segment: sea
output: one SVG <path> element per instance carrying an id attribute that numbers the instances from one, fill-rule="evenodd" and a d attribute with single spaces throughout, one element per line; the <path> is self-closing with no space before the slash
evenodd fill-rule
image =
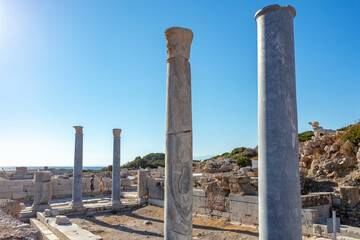
<path id="1" fill-rule="evenodd" d="M 82 170 L 99 170 L 108 166 L 86 166 L 82 168 L 84 169 Z M 48 166 L 49 169 L 65 169 L 69 170 L 73 169 L 73 166 Z M 16 166 L 8 166 L 4 167 L 0 166 L 0 171 L 16 171 Z M 27 166 L 28 171 L 29 170 L 33 170 L 44 169 L 44 166 Z M 18 165 L 17 167 L 19 167 Z"/>

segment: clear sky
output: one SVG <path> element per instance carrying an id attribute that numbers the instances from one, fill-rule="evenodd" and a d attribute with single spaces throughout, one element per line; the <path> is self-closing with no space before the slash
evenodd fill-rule
<path id="1" fill-rule="evenodd" d="M 174 26 L 190 28 L 195 33 L 191 50 L 194 158 L 219 154 L 240 146 L 255 147 L 257 143 L 257 44 L 255 12 L 265 6 L 276 3 L 283 5 L 290 4 L 296 8 L 297 14 L 294 20 L 295 30 L 295 49 L 299 131 L 312 130 L 309 121 L 319 121 L 324 128 L 336 129 L 352 123 L 360 118 L 359 94 L 360 90 L 360 1 L 321 0 L 313 1 L 211 1 L 207 0 L 175 1 L 157 0 L 153 1 L 43 0 L 0 0 L 0 166 L 73 166 L 74 125 L 84 125 L 84 166 L 104 166 L 112 164 L 112 128 L 122 128 L 121 156 L 122 164 L 151 152 L 165 152 L 166 63 L 166 42 L 164 36 L 164 29 Z"/>

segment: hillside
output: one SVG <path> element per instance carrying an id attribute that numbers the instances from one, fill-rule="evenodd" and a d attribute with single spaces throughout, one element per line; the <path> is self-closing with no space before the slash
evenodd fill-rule
<path id="1" fill-rule="evenodd" d="M 145 168 L 149 167 L 152 168 L 156 168 L 159 166 L 164 167 L 165 165 L 165 154 L 163 153 L 150 153 L 142 157 L 139 156 L 137 157 L 132 161 L 125 164 L 120 167 L 123 168 L 138 168 L 140 167 Z"/>

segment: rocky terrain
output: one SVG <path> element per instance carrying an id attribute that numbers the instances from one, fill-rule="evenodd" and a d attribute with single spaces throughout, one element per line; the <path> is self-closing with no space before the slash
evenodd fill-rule
<path id="1" fill-rule="evenodd" d="M 25 239 L 30 240 L 41 239 L 40 232 L 32 228 L 29 224 L 21 222 L 22 221 L 18 220 L 21 209 L 20 202 L 12 200 L 6 199 L 0 199 L 0 239 Z"/>
<path id="2" fill-rule="evenodd" d="M 360 138 L 360 123 L 349 126 L 338 131 L 330 131 L 333 133 L 319 134 L 315 137 L 313 132 L 309 131 L 299 135 L 299 161 L 302 189 L 302 195 L 311 192 L 327 191 L 331 192 L 338 189 L 338 186 L 356 186 L 360 185 L 360 174 L 359 170 L 360 156 L 360 150 L 359 146 Z M 217 174 L 221 173 L 242 174 L 246 171 L 246 174 L 251 177 L 256 177 L 258 173 L 253 170 L 244 170 L 243 166 L 250 165 L 252 160 L 257 160 L 257 146 L 255 149 L 242 147 L 236 148 L 230 153 L 225 153 L 199 163 L 194 166 L 194 172 L 197 173 Z"/>
<path id="3" fill-rule="evenodd" d="M 360 160 L 359 142 L 357 139 L 357 135 L 352 133 L 352 129 L 360 129 L 360 124 L 358 123 L 345 130 L 323 135 L 318 138 L 314 137 L 310 140 L 299 144 L 299 162 L 302 184 L 302 193 L 314 192 L 319 190 L 326 191 L 333 191 L 338 189 L 338 186 L 359 186 L 360 182 L 359 164 Z"/>

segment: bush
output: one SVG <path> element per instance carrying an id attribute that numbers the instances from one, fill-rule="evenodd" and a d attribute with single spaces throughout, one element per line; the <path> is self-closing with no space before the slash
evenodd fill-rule
<path id="1" fill-rule="evenodd" d="M 132 161 L 125 164 L 120 167 L 123 168 L 140 168 L 138 167 L 144 168 L 148 167 L 153 168 L 160 166 L 164 167 L 165 165 L 165 154 L 163 153 L 152 153 L 148 154 L 143 157 L 138 156 Z"/>
<path id="2" fill-rule="evenodd" d="M 236 148 L 232 150 L 231 155 L 232 156 L 236 155 L 237 154 L 241 153 L 247 148 L 243 147 L 238 147 L 240 148 Z"/>
<path id="3" fill-rule="evenodd" d="M 311 137 L 314 136 L 314 132 L 312 131 L 305 131 L 307 132 L 300 133 L 298 134 L 298 138 L 299 142 L 305 142 L 311 140 Z"/>
<path id="4" fill-rule="evenodd" d="M 251 161 L 249 157 L 242 155 L 238 156 L 236 156 L 235 159 L 237 164 L 242 167 L 251 166 Z"/>
<path id="5" fill-rule="evenodd" d="M 347 131 L 341 136 L 343 140 L 350 140 L 352 143 L 357 144 L 360 142 L 360 123 L 358 123 L 353 125 L 352 125 L 348 127 Z"/>

